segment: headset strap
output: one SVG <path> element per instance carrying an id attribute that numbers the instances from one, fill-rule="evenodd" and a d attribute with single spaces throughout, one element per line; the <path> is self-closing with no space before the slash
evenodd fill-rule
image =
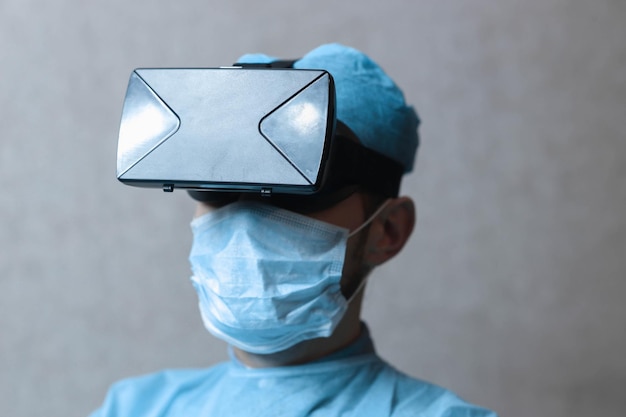
<path id="1" fill-rule="evenodd" d="M 293 68 L 293 65 L 299 60 L 278 60 L 266 63 L 236 63 L 232 65 L 245 68 L 283 68 L 285 69 L 289 68 Z"/>

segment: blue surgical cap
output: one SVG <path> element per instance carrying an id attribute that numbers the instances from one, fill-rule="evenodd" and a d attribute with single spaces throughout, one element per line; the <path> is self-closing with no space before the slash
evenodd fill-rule
<path id="1" fill-rule="evenodd" d="M 336 94 L 336 117 L 351 129 L 358 137 L 362 145 L 389 157 L 402 165 L 406 174 L 412 170 L 419 141 L 417 130 L 420 121 L 414 109 L 406 104 L 403 93 L 390 77 L 370 58 L 356 49 L 335 43 L 323 45 L 309 52 L 295 63 L 294 67 L 300 69 L 325 69 L 332 75 L 335 82 Z M 262 54 L 246 54 L 239 59 L 238 63 L 268 63 L 278 59 Z"/>

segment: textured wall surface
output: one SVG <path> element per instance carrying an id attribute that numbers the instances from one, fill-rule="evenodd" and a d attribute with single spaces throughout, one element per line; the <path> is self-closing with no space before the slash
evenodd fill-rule
<path id="1" fill-rule="evenodd" d="M 402 188 L 418 202 L 419 224 L 407 250 L 373 275 L 367 294 L 365 315 L 381 355 L 410 374 L 447 386 L 471 401 L 496 409 L 502 416 L 622 416 L 626 407 L 626 222 L 626 3 L 620 0 L 386 1 L 157 1 L 3 0 L 0 4 L 0 185 L 0 387 L 0 416 L 84 416 L 100 404 L 109 385 L 117 379 L 164 368 L 208 366 L 226 358 L 225 345 L 206 334 L 197 311 L 195 294 L 188 280 L 189 220 L 194 206 L 184 193 L 167 194 L 123 186 L 115 180 L 116 140 L 122 101 L 130 71 L 137 66 L 227 66 L 242 53 L 258 51 L 295 58 L 322 42 L 337 41 L 359 47 L 375 59 L 397 80 L 423 117 L 422 144 L 416 168 Z"/>

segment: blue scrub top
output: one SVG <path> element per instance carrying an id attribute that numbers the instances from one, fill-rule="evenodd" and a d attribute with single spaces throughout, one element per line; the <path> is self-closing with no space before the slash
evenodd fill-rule
<path id="1" fill-rule="evenodd" d="M 208 369 L 190 370 L 169 370 L 141 377 L 120 381 L 112 386 L 102 407 L 89 417 L 133 417 L 252 416 L 256 417 L 275 416 L 431 416 L 462 417 L 495 416 L 491 411 L 466 403 L 451 392 L 435 385 L 412 378 L 398 371 L 382 360 L 375 352 L 365 325 L 363 333 L 355 343 L 343 350 L 318 361 L 301 365 L 272 368 L 248 368 L 238 361 L 231 350 L 231 360 Z"/>

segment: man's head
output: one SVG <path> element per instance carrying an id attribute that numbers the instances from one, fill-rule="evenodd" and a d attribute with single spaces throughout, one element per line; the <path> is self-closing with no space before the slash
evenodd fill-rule
<path id="1" fill-rule="evenodd" d="M 332 351 L 358 335 L 362 283 L 369 272 L 375 267 L 394 257 L 406 244 L 415 224 L 415 208 L 412 199 L 377 191 L 380 187 L 361 180 L 351 184 L 338 184 L 331 196 L 315 197 L 264 198 L 256 195 L 234 195 L 231 201 L 252 200 L 291 211 L 344 230 L 342 271 L 334 284 L 344 297 L 352 301 L 339 323 L 334 322 L 332 335 L 303 342 L 304 350 L 293 347 L 289 362 L 305 360 L 312 352 Z M 390 163 L 377 166 L 391 166 L 404 172 L 412 171 L 418 140 L 417 129 L 419 120 L 412 107 L 406 105 L 401 91 L 376 63 L 357 50 L 336 44 L 320 46 L 295 62 L 294 67 L 302 69 L 326 69 L 335 79 L 337 121 L 336 138 L 357 146 L 345 148 L 357 150 L 362 147 L 381 156 Z M 258 233 L 257 237 L 247 237 L 248 242 L 243 245 L 248 248 L 251 241 L 262 240 L 271 232 L 257 216 L 253 233 Z M 277 59 L 264 55 L 252 54 L 240 58 L 239 63 L 269 63 Z M 219 206 L 205 202 L 198 205 L 197 218 L 215 210 Z M 301 261 L 302 249 L 294 247 L 284 249 L 292 251 L 294 265 Z M 333 182 L 333 173 L 343 161 L 339 156 L 336 161 L 331 158 L 329 174 Z M 368 178 L 385 175 L 381 172 L 373 172 Z M 290 218 L 289 222 L 301 222 L 296 218 Z M 297 282 L 287 283 L 297 287 Z M 269 281 L 273 280 L 269 269 Z"/>
<path id="2" fill-rule="evenodd" d="M 388 175 L 391 170 L 407 173 L 412 170 L 419 141 L 418 131 L 419 119 L 412 106 L 407 105 L 402 91 L 377 63 L 363 53 L 353 48 L 334 43 L 319 46 L 290 64 L 297 69 L 322 69 L 328 71 L 334 79 L 336 95 L 336 113 L 337 121 L 335 142 L 357 144 L 334 152 L 329 163 L 329 184 L 321 196 L 285 196 L 275 195 L 261 201 L 314 217 L 321 213 L 327 213 L 352 194 L 360 194 L 359 200 L 363 208 L 364 221 L 388 198 L 396 199 L 400 183 L 385 187 L 384 183 L 372 184 L 379 178 L 387 178 L 399 182 L 401 174 Z M 350 176 L 349 168 L 345 167 L 347 160 L 361 157 L 361 155 L 344 155 L 364 148 L 374 155 L 368 176 L 357 179 Z M 243 55 L 237 60 L 237 64 L 265 64 L 289 62 L 268 55 L 256 53 Z M 350 230 L 350 224 L 334 223 Z M 357 212 L 352 212 L 352 219 L 360 218 Z M 242 198 L 234 194 L 231 201 Z M 386 165 L 378 164 L 381 159 Z M 393 206 L 392 200 L 388 205 Z"/>

